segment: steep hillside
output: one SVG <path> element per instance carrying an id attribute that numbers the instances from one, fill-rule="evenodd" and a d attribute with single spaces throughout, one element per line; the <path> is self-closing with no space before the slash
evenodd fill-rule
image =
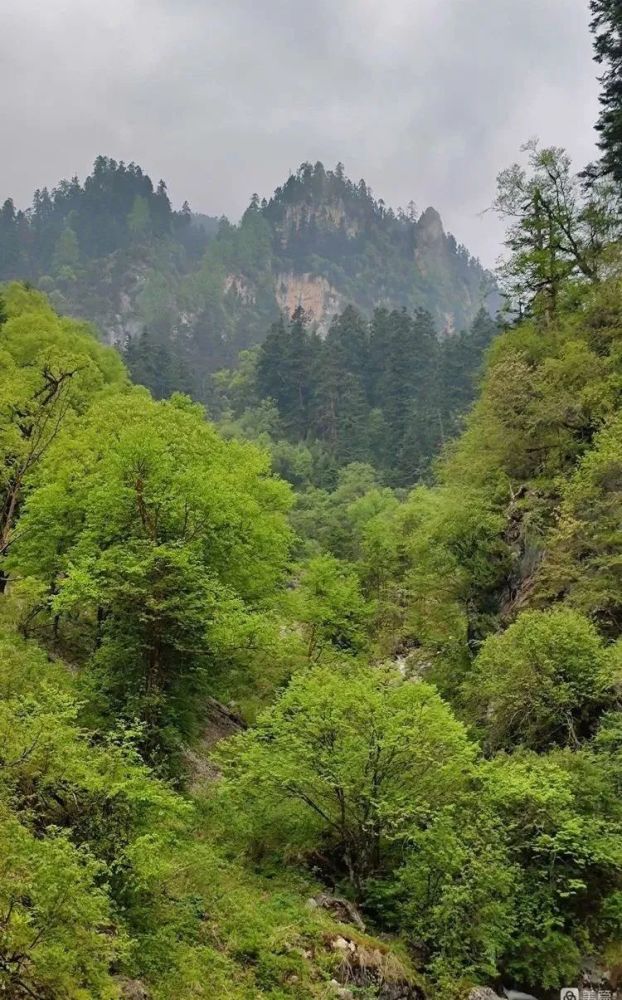
<path id="1" fill-rule="evenodd" d="M 429 310 L 440 335 L 467 327 L 484 304 L 493 312 L 497 305 L 492 278 L 443 228 L 439 214 L 429 207 L 419 218 L 413 207 L 396 213 L 374 197 L 363 180 L 358 185 L 347 179 L 340 164 L 333 172 L 305 163 L 267 202 L 254 195 L 239 224 L 192 214 L 186 202 L 180 212 L 173 211 L 163 181 L 155 187 L 140 167 L 99 156 L 86 182 L 62 181 L 52 190 L 36 191 L 31 209 L 19 212 L 9 198 L 0 211 L 0 280 L 25 279 L 47 292 L 58 311 L 87 318 L 99 326 L 108 342 L 120 344 L 143 333 L 181 354 L 199 379 L 211 371 L 236 362 L 238 351 L 261 342 L 281 311 L 290 314 L 301 305 L 323 336 L 333 316 L 352 303 L 368 316 L 377 306 Z"/>
<path id="2" fill-rule="evenodd" d="M 449 332 L 468 326 L 483 303 L 492 302 L 494 283 L 475 259 L 446 232 L 437 210 L 428 207 L 419 218 L 412 203 L 406 211 L 395 212 L 374 196 L 363 180 L 355 184 L 345 176 L 341 164 L 333 171 L 326 171 L 321 163 L 303 165 L 261 210 L 272 226 L 274 252 L 281 265 L 284 284 L 294 292 L 288 303 L 305 305 L 306 296 L 315 315 L 322 325 L 334 302 L 354 303 L 365 313 L 380 305 L 430 311 L 440 332 Z"/>

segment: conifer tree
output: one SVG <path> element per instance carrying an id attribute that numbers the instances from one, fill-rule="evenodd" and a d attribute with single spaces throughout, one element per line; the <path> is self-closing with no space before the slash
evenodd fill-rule
<path id="1" fill-rule="evenodd" d="M 592 17 L 591 26 L 594 36 L 595 59 L 602 67 L 600 103 L 601 109 L 596 128 L 600 135 L 599 144 L 602 154 L 600 165 L 601 172 L 612 177 L 618 185 L 622 184 L 622 7 L 618 0 L 591 0 L 590 5 Z"/>

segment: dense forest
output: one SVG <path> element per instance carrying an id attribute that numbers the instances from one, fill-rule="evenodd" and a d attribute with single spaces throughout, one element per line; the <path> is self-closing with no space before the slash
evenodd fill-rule
<path id="1" fill-rule="evenodd" d="M 184 382 L 188 360 L 170 341 L 134 339 L 122 357 L 88 322 L 59 313 L 57 297 L 18 279 L 0 285 L 0 993 L 13 1000 L 491 1000 L 506 986 L 553 998 L 565 984 L 619 987 L 622 967 L 622 194 L 622 16 L 615 0 L 592 0 L 594 44 L 602 70 L 600 159 L 576 172 L 563 149 L 528 143 L 524 161 L 500 173 L 494 208 L 507 221 L 506 252 L 499 274 L 511 317 L 502 324 L 477 310 L 461 334 L 439 340 L 432 312 L 414 301 L 390 308 L 370 292 L 369 309 L 348 304 L 335 313 L 323 338 L 302 308 L 268 325 L 252 350 L 245 343 L 238 363 L 209 374 L 208 402 Z M 148 226 L 200 256 L 226 233 L 172 211 L 166 194 L 135 169 L 103 162 L 99 169 L 124 177 L 114 195 L 121 207 L 92 230 L 98 185 L 40 196 L 53 240 L 35 238 L 36 216 L 3 215 L 2 252 L 60 261 L 68 268 L 131 244 L 133 231 Z M 283 191 L 252 210 L 255 225 L 283 223 Z M 287 183 L 289 204 L 324 176 L 313 168 Z M 369 196 L 337 173 L 325 183 L 344 184 L 364 219 Z M 302 213 L 309 246 L 321 257 L 325 239 Z M 359 273 L 341 248 L 343 274 Z M 6 239 L 20 222 L 20 242 Z"/>
<path id="2" fill-rule="evenodd" d="M 239 351 L 260 344 L 271 324 L 301 305 L 322 334 L 334 316 L 352 303 L 368 318 L 376 307 L 429 311 L 438 330 L 452 332 L 468 327 L 483 306 L 493 313 L 499 302 L 493 279 L 443 228 L 439 215 L 431 208 L 419 216 L 414 207 L 395 213 L 376 198 L 362 180 L 357 186 L 346 177 L 341 164 L 333 172 L 305 163 L 267 202 L 254 195 L 239 224 L 194 214 L 186 202 L 179 212 L 173 210 L 163 180 L 155 187 L 139 167 L 100 156 L 83 184 L 76 178 L 36 192 L 31 209 L 19 211 L 9 198 L 0 209 L 0 280 L 25 279 L 47 293 L 60 313 L 82 316 L 98 324 L 111 344 L 138 343 L 138 352 L 173 357 L 177 381 L 203 401 L 209 401 L 209 378 L 216 370 L 236 363 Z"/>
<path id="3" fill-rule="evenodd" d="M 272 453 L 274 470 L 298 488 L 310 485 L 334 489 L 341 468 L 356 461 L 372 465 L 389 485 L 409 486 L 429 475 L 431 462 L 458 426 L 475 393 L 484 354 L 499 326 L 482 308 L 469 329 L 439 342 L 430 314 L 422 310 L 413 316 L 404 311 L 377 309 L 369 322 L 351 306 L 334 319 L 324 340 L 311 328 L 303 310 L 296 310 L 288 323 L 281 317 L 256 351 L 243 352 L 237 368 L 220 370 L 212 380 L 209 407 L 225 434 L 259 439 Z M 125 353 L 132 374 L 157 393 L 163 372 L 171 370 L 167 363 L 155 373 L 151 360 L 134 346 Z"/>

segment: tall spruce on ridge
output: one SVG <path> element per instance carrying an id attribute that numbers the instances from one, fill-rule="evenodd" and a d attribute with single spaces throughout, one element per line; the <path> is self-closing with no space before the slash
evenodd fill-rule
<path id="1" fill-rule="evenodd" d="M 618 184 L 622 184 L 622 6 L 618 0 L 590 0 L 590 8 L 592 16 L 591 27 L 594 37 L 595 60 L 603 67 L 600 98 L 601 109 L 596 128 L 600 136 L 598 144 L 602 154 L 599 166 L 601 173 L 611 176 Z"/>

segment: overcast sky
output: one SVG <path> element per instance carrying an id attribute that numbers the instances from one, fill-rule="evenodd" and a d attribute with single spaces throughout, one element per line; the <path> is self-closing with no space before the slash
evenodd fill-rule
<path id="1" fill-rule="evenodd" d="M 163 176 L 176 206 L 187 198 L 194 210 L 239 217 L 253 191 L 266 196 L 302 161 L 342 162 L 353 179 L 365 178 L 376 195 L 395 207 L 414 201 L 420 210 L 433 203 L 451 231 L 488 265 L 495 261 L 502 231 L 492 215 L 479 215 L 491 201 L 497 172 L 516 158 L 521 144 L 535 134 L 546 144 L 565 145 L 581 167 L 593 156 L 597 90 L 588 26 L 587 0 L 0 0 L 0 199 L 10 195 L 21 208 L 29 204 L 34 189 L 75 173 L 83 179 L 97 153 L 137 162 L 156 180 Z"/>

